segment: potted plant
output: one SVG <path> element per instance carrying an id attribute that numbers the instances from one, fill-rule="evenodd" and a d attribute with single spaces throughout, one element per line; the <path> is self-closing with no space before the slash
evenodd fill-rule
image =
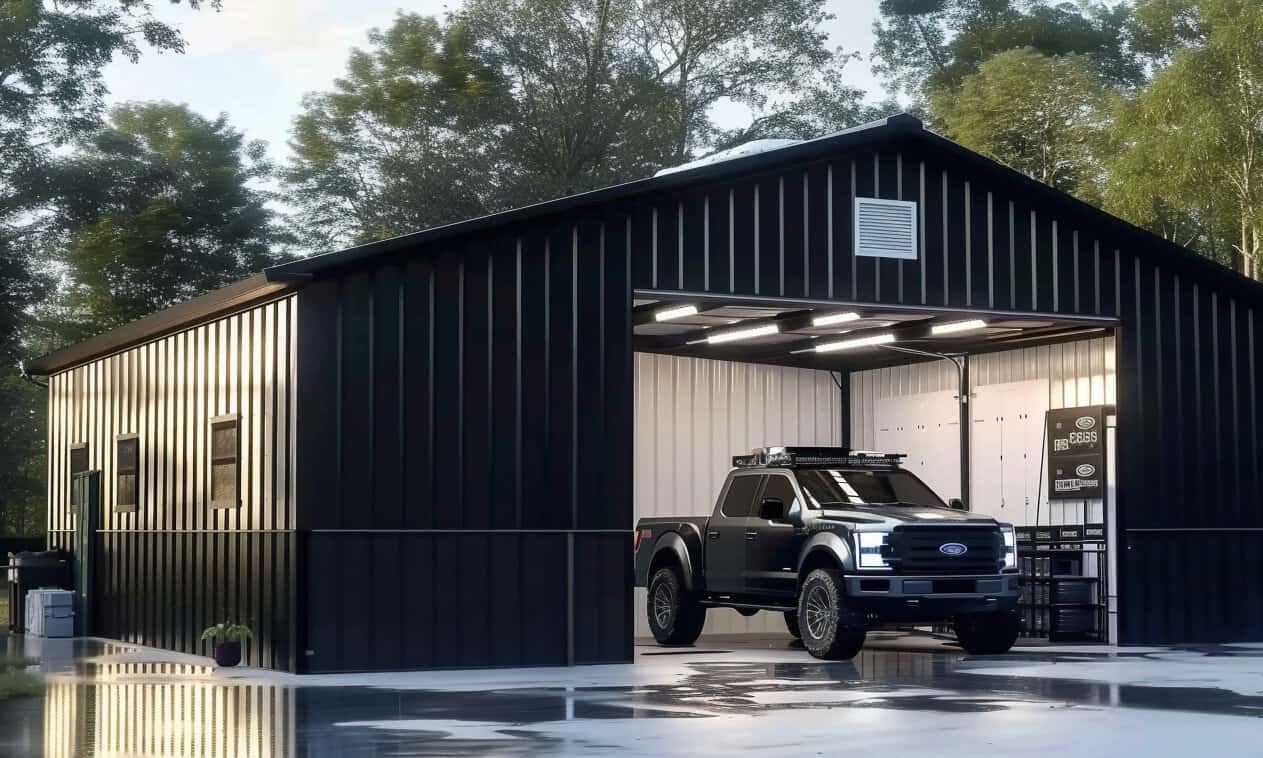
<path id="1" fill-rule="evenodd" d="M 222 667 L 229 667 L 236 666 L 241 661 L 241 641 L 252 639 L 252 632 L 249 627 L 243 624 L 236 624 L 228 622 L 223 622 L 206 628 L 201 635 L 201 640 L 211 640 L 213 644 L 213 656 L 217 664 Z"/>

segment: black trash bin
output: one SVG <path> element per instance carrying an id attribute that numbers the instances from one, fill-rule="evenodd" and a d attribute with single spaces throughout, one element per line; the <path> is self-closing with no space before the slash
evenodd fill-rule
<path id="1" fill-rule="evenodd" d="M 28 590 L 44 588 L 70 589 L 70 555 L 62 550 L 28 551 L 8 554 L 9 608 L 8 629 L 13 633 L 23 633 L 25 626 L 25 598 Z"/>

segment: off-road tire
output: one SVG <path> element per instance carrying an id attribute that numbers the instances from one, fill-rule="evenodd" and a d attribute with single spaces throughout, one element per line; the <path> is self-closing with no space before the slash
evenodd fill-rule
<path id="1" fill-rule="evenodd" d="M 785 611 L 783 615 L 784 617 L 787 629 L 791 635 L 796 639 L 801 639 L 802 635 L 800 630 L 797 611 Z"/>
<path id="2" fill-rule="evenodd" d="M 970 654 L 979 655 L 1001 654 L 1009 651 L 1019 636 L 1020 628 L 1018 615 L 1012 611 L 960 615 L 953 620 L 958 641 L 963 649 Z"/>
<path id="3" fill-rule="evenodd" d="M 847 606 L 842 572 L 817 568 L 809 574 L 803 583 L 799 598 L 798 616 L 797 620 L 804 646 L 815 657 L 827 660 L 848 660 L 856 656 L 865 642 L 866 632 L 862 615 Z"/>
<path id="4" fill-rule="evenodd" d="M 685 589 L 681 572 L 677 566 L 665 566 L 655 572 L 649 583 L 646 610 L 648 623 L 656 641 L 662 645 L 688 645 L 693 643 L 701 633 L 706 617 L 706 607 L 702 606 Z"/>

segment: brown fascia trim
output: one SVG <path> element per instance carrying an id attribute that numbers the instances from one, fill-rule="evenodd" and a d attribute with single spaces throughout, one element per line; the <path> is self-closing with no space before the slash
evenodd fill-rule
<path id="1" fill-rule="evenodd" d="M 26 371 L 31 375 L 48 376 L 123 350 L 280 296 L 296 289 L 295 280 L 269 281 L 264 274 L 260 273 L 128 323 L 104 333 L 32 360 L 26 364 Z"/>

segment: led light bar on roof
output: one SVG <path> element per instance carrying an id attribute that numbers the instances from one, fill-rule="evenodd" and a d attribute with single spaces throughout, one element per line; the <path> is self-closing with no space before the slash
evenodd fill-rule
<path id="1" fill-rule="evenodd" d="M 775 324 L 769 324 L 764 326 L 754 327 L 709 335 L 706 341 L 711 344 L 717 344 L 766 336 L 779 333 L 779 326 Z"/>
<path id="2" fill-rule="evenodd" d="M 654 317 L 656 321 L 662 322 L 696 315 L 699 313 L 698 308 L 694 305 L 686 305 L 663 309 L 655 312 Z"/>
<path id="3" fill-rule="evenodd" d="M 956 333 L 981 329 L 987 326 L 986 322 L 980 319 L 972 319 L 963 321 L 932 325 L 931 330 L 931 334 L 936 336 L 940 335 Z"/>
<path id="4" fill-rule="evenodd" d="M 894 334 L 889 332 L 870 336 L 819 344 L 814 347 L 816 352 L 830 352 L 879 345 L 894 342 L 896 338 Z"/>
<path id="5" fill-rule="evenodd" d="M 885 453 L 869 451 L 853 450 L 843 447 L 824 447 L 776 446 L 753 449 L 749 455 L 732 456 L 732 466 L 740 468 L 775 466 L 805 466 L 858 465 L 881 466 L 897 465 L 906 455 L 902 453 Z"/>
<path id="6" fill-rule="evenodd" d="M 812 325 L 815 327 L 822 327 L 845 323 L 861 319 L 860 314 L 855 312 L 846 312 L 844 313 L 837 313 L 813 318 Z"/>

